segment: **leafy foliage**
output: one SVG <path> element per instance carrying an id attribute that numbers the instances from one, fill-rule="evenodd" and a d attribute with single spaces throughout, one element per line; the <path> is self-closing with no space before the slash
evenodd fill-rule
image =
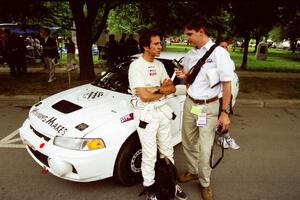
<path id="1" fill-rule="evenodd" d="M 140 8 L 140 4 L 136 3 L 130 3 L 128 4 L 124 4 L 119 6 L 114 9 L 111 10 L 107 21 L 107 28 L 110 33 L 117 33 L 122 34 L 120 33 L 134 34 L 136 35 L 146 28 L 151 28 L 151 24 L 147 24 L 143 23 L 143 18 L 142 13 Z"/>

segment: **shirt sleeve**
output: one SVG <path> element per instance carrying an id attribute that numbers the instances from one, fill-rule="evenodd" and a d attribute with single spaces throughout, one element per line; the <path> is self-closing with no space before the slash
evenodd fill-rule
<path id="1" fill-rule="evenodd" d="M 226 50 L 221 47 L 217 47 L 216 50 L 216 60 L 217 70 L 220 76 L 220 81 L 224 82 L 228 81 L 232 81 L 234 76 L 234 72 L 235 68 L 234 63 L 231 59 L 229 54 Z"/>
<path id="2" fill-rule="evenodd" d="M 138 63 L 134 61 L 130 64 L 128 75 L 130 89 L 132 90 L 139 87 L 145 87 L 145 83 L 143 77 L 143 76 L 138 66 Z"/>

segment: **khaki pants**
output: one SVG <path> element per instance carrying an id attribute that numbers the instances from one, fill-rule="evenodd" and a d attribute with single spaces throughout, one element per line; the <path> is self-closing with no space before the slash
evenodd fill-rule
<path id="1" fill-rule="evenodd" d="M 210 184 L 210 177 L 211 173 L 210 162 L 211 149 L 214 142 L 216 125 L 219 109 L 219 101 L 215 101 L 205 105 L 204 109 L 203 111 L 207 113 L 207 125 L 203 127 L 198 127 L 196 124 L 198 116 L 191 113 L 192 106 L 198 106 L 191 99 L 187 97 L 184 104 L 183 117 L 182 142 L 183 150 L 187 160 L 188 171 L 193 174 L 198 174 L 200 183 L 204 187 L 208 187 Z"/>
<path id="2" fill-rule="evenodd" d="M 154 169 L 157 156 L 157 149 L 159 150 L 161 158 L 166 157 L 172 162 L 174 163 L 173 154 L 173 146 L 171 140 L 170 125 L 170 121 L 161 111 L 155 110 L 153 113 L 152 119 L 145 128 L 136 127 L 137 129 L 142 148 L 142 159 L 141 168 L 143 179 L 144 179 L 143 184 L 146 187 L 151 185 L 154 183 L 155 171 Z M 138 119 L 140 118 L 141 110 L 136 109 L 134 112 L 135 118 Z"/>
<path id="3" fill-rule="evenodd" d="M 46 65 L 49 70 L 49 80 L 53 80 L 55 75 L 55 58 L 51 58 L 47 56 L 45 58 L 44 56 L 44 61 Z"/>
<path id="4" fill-rule="evenodd" d="M 68 53 L 67 56 L 67 68 L 71 68 L 73 65 L 72 61 L 73 62 L 74 61 L 76 65 L 78 62 L 76 58 L 75 59 L 75 54 L 71 53 Z"/>

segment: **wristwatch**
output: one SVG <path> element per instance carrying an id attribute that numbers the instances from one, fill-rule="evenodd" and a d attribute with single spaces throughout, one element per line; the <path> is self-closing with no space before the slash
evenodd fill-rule
<path id="1" fill-rule="evenodd" d="M 157 90 L 153 93 L 158 94 L 160 93 L 160 87 L 158 86 L 155 87 Z"/>
<path id="2" fill-rule="evenodd" d="M 231 110 L 229 106 L 225 109 L 221 109 L 221 112 L 225 112 L 226 114 L 230 114 Z"/>

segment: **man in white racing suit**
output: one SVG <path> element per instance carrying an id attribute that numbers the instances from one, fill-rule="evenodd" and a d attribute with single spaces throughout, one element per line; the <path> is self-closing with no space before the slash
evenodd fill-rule
<path id="1" fill-rule="evenodd" d="M 137 129 L 142 148 L 142 161 L 141 168 L 143 179 L 143 186 L 146 187 L 146 200 L 156 200 L 157 198 L 153 187 L 155 174 L 154 168 L 157 157 L 157 148 L 159 151 L 161 158 L 166 157 L 172 162 L 174 163 L 173 154 L 173 146 L 171 142 L 170 125 L 170 120 L 176 116 L 168 105 L 166 105 L 166 96 L 176 91 L 176 90 L 166 71 L 163 64 L 154 57 L 159 56 L 162 48 L 159 34 L 154 31 L 145 31 L 140 37 L 139 44 L 143 53 L 142 56 L 131 63 L 128 76 L 129 80 L 130 88 L 133 94 L 132 104 L 134 109 L 134 117 L 138 120 Z M 176 186 L 176 197 L 180 199 L 187 199 L 185 194 L 177 184 Z"/>

